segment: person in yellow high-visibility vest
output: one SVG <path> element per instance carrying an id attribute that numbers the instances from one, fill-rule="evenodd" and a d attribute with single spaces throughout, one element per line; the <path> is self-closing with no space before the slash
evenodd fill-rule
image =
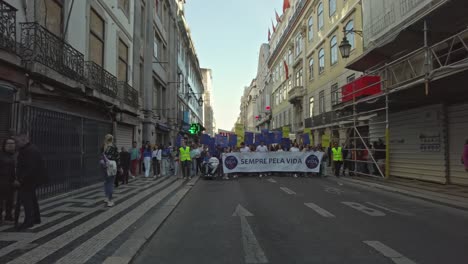
<path id="1" fill-rule="evenodd" d="M 183 179 L 191 179 L 190 173 L 191 163 L 190 151 L 190 147 L 186 146 L 186 142 L 184 141 L 182 141 L 182 145 L 179 149 L 179 157 L 181 165 L 182 171 Z"/>
<path id="2" fill-rule="evenodd" d="M 343 158 L 342 147 L 339 147 L 338 143 L 336 142 L 335 141 L 332 150 L 332 158 L 334 165 L 334 172 L 336 177 L 340 177 L 340 173 L 341 167 L 343 163 Z"/>

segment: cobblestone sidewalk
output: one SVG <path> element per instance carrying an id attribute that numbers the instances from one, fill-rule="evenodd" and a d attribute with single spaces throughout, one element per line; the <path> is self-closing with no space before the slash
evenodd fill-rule
<path id="1" fill-rule="evenodd" d="M 132 234 L 136 230 L 145 224 L 145 220 L 157 213 L 159 208 L 163 207 L 168 201 L 172 204 L 171 197 L 182 197 L 187 191 L 187 186 L 193 185 L 195 178 L 189 183 L 175 177 L 162 178 L 138 178 L 126 185 L 119 186 L 115 191 L 115 206 L 110 208 L 105 206 L 102 184 L 97 184 L 64 196 L 48 199 L 40 202 L 42 223 L 22 232 L 16 232 L 12 225 L 0 225 L 0 263 L 102 263 L 118 249 Z"/>

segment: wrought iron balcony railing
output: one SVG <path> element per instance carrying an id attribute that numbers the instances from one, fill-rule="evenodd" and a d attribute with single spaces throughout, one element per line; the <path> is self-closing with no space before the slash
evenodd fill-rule
<path id="1" fill-rule="evenodd" d="M 81 82 L 83 80 L 84 66 L 84 55 L 60 38 L 39 24 L 32 22 L 21 23 L 21 56 L 24 61 L 34 61 L 42 64 L 73 80 Z"/>
<path id="2" fill-rule="evenodd" d="M 0 49 L 4 49 L 11 52 L 15 52 L 17 44 L 16 43 L 16 15 L 17 9 L 5 2 L 0 0 Z"/>
<path id="3" fill-rule="evenodd" d="M 120 97 L 123 101 L 125 103 L 129 105 L 134 107 L 138 107 L 138 91 L 132 87 L 126 82 L 121 81 L 119 82 L 118 82 Z"/>
<path id="4" fill-rule="evenodd" d="M 118 82 L 116 77 L 94 62 L 90 61 L 86 61 L 85 64 L 84 70 L 85 83 L 91 88 L 111 97 L 116 99 L 118 92 Z"/>

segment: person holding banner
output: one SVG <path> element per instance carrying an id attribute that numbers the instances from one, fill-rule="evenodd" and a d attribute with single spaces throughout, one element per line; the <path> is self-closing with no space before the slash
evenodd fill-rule
<path id="1" fill-rule="evenodd" d="M 245 153 L 250 152 L 250 148 L 246 146 L 244 142 L 241 142 L 240 147 L 240 151 L 241 153 Z"/>
<path id="2" fill-rule="evenodd" d="M 256 151 L 257 152 L 268 152 L 268 147 L 264 144 L 264 140 L 263 142 L 262 140 L 259 146 L 257 146 Z M 260 179 L 261 177 L 262 179 L 263 175 L 261 172 L 259 175 Z"/>
<path id="3" fill-rule="evenodd" d="M 294 143 L 293 147 L 290 148 L 290 152 L 300 152 L 300 150 L 297 143 Z M 298 177 L 297 173 L 295 173 L 294 172 L 293 177 L 296 178 Z"/>

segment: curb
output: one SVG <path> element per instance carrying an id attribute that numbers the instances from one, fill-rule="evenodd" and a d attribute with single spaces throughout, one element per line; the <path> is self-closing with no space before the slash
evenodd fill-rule
<path id="1" fill-rule="evenodd" d="M 196 176 L 188 182 L 162 205 L 159 211 L 146 220 L 145 224 L 134 231 L 129 238 L 115 251 L 114 255 L 107 257 L 103 264 L 127 264 L 132 262 L 133 260 L 155 234 L 174 210 L 196 183 L 200 177 Z"/>
<path id="2" fill-rule="evenodd" d="M 381 184 L 352 179 L 344 178 L 340 178 L 341 180 L 349 183 L 363 186 L 362 185 L 375 188 L 397 193 L 431 202 L 463 210 L 468 210 L 468 203 L 434 196 L 422 193 L 404 189 L 393 187 L 388 186 Z"/>

